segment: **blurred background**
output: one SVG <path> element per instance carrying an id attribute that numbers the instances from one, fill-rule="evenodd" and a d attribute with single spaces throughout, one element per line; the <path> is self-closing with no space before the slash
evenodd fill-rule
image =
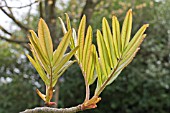
<path id="1" fill-rule="evenodd" d="M 33 108 L 37 106 L 43 106 L 43 102 L 35 92 L 36 88 L 44 92 L 44 85 L 39 76 L 26 57 L 25 54 L 30 54 L 28 43 L 29 29 L 37 30 L 37 25 L 40 18 L 44 18 L 50 28 L 51 34 L 56 48 L 63 35 L 58 17 L 60 17 L 65 20 L 65 12 L 70 16 L 72 27 L 77 28 L 80 20 L 80 19 L 84 13 L 87 17 L 87 25 L 92 25 L 94 36 L 93 42 L 96 43 L 95 37 L 96 29 L 102 29 L 101 22 L 103 17 L 106 17 L 111 26 L 111 16 L 116 15 L 122 25 L 127 9 L 133 8 L 133 25 L 132 36 L 143 24 L 148 23 L 150 26 L 146 33 L 147 33 L 147 37 L 144 41 L 139 52 L 133 61 L 120 75 L 111 85 L 107 87 L 101 95 L 102 101 L 98 103 L 98 108 L 90 110 L 84 111 L 81 113 L 170 113 L 170 12 L 170 0 L 43 0 L 39 1 L 31 0 L 0 0 L 0 113 L 17 113 L 28 108 Z M 74 64 L 68 69 L 60 79 L 57 85 L 53 101 L 57 102 L 57 107 L 69 107 L 82 103 L 85 97 L 85 88 L 83 78 L 80 70 L 77 64 Z M 95 84 L 91 86 L 91 95 L 93 95 Z"/>

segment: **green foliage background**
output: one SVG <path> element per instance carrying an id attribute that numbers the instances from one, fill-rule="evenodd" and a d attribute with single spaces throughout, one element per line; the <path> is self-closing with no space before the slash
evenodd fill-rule
<path id="1" fill-rule="evenodd" d="M 134 8 L 133 12 L 133 29 L 132 34 L 136 32 L 139 27 L 145 23 L 149 23 L 150 27 L 147 31 L 148 35 L 141 47 L 141 49 L 133 61 L 123 72 L 113 84 L 107 87 L 101 95 L 102 99 L 99 103 L 97 109 L 84 111 L 81 113 L 145 113 L 170 113 L 170 13 L 170 1 L 168 0 L 145 0 L 137 0 L 134 5 L 130 0 L 113 0 L 106 0 L 108 1 L 103 1 L 95 7 L 95 10 L 90 21 L 92 25 L 93 29 L 101 28 L 102 17 L 105 16 L 111 22 L 112 15 L 115 14 L 122 23 L 124 17 L 126 12 L 131 6 Z M 35 70 L 25 57 L 25 52 L 29 52 L 20 46 L 1 41 L 0 42 L 0 113 L 17 113 L 25 109 L 43 105 L 43 103 L 35 92 L 36 87 L 43 90 L 44 86 L 41 80 Z M 83 78 L 80 70 L 77 64 L 74 64 L 66 71 L 64 75 L 59 81 L 60 86 L 59 107 L 70 107 L 82 103 L 85 96 L 85 90 Z M 83 0 L 71 0 L 66 4 L 62 4 L 63 9 L 56 8 L 58 15 L 64 18 L 64 13 L 67 12 L 72 18 L 72 25 L 76 27 L 78 24 L 82 8 L 78 6 L 83 6 Z M 62 35 L 58 32 L 60 32 L 59 20 L 57 20 L 58 35 Z M 34 20 L 31 26 L 37 26 Z M 95 84 L 90 87 L 94 90 Z M 34 19 L 36 16 L 32 15 Z M 36 17 L 37 21 L 38 17 Z"/>

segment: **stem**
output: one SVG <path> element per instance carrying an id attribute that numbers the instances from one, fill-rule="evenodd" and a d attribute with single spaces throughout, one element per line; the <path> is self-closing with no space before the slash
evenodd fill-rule
<path id="1" fill-rule="evenodd" d="M 103 91 L 107 84 L 110 80 L 112 77 L 112 76 L 116 71 L 121 60 L 121 57 L 113 71 L 108 78 L 102 85 L 98 91 L 98 92 L 94 95 L 99 96 L 102 91 Z"/>
<path id="2" fill-rule="evenodd" d="M 89 86 L 87 82 L 87 80 L 85 80 L 86 92 L 86 96 L 85 101 L 89 100 L 90 96 L 90 91 Z"/>
<path id="3" fill-rule="evenodd" d="M 85 82 L 86 92 L 86 96 L 84 102 L 88 100 L 89 100 L 90 96 L 90 90 L 87 79 L 86 78 L 86 74 L 83 70 L 82 66 L 78 59 L 76 55 L 74 55 L 76 59 L 78 62 L 80 68 L 82 72 Z"/>
<path id="4" fill-rule="evenodd" d="M 81 106 L 82 105 L 78 105 L 78 106 L 67 108 L 59 108 L 61 109 L 56 108 L 44 107 L 39 107 L 32 109 L 28 109 L 24 111 L 23 111 L 19 113 L 75 113 L 79 111 L 82 111 Z"/>

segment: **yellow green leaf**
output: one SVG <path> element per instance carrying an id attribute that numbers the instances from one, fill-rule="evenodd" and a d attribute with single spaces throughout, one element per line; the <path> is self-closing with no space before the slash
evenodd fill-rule
<path id="1" fill-rule="evenodd" d="M 38 46 L 34 41 L 32 38 L 29 38 L 31 44 L 30 45 L 31 48 L 34 52 L 35 50 L 36 55 L 35 55 L 43 67 L 46 71 L 48 73 L 50 73 L 49 65 L 47 64 L 49 64 L 47 59 L 45 57 L 42 52 Z M 32 53 L 34 54 L 33 51 Z"/>
<path id="2" fill-rule="evenodd" d="M 132 48 L 134 44 L 140 40 L 140 38 L 143 38 L 141 37 L 149 25 L 150 24 L 146 24 L 142 26 L 137 32 L 128 45 L 123 54 L 125 54 L 123 55 L 127 54 L 128 51 Z"/>
<path id="3" fill-rule="evenodd" d="M 89 59 L 92 59 L 92 63 L 90 65 L 89 63 L 90 70 L 89 74 L 87 73 L 89 75 L 88 79 L 88 83 L 89 85 L 93 84 L 97 77 L 96 71 L 94 74 L 94 71 L 96 63 L 96 55 L 95 57 L 96 53 L 96 49 L 94 44 L 92 44 L 91 47 L 91 52 L 90 56 L 91 58 Z"/>
<path id="4" fill-rule="evenodd" d="M 72 31 L 71 30 L 69 31 L 65 34 L 63 38 L 59 44 L 57 48 L 54 52 L 53 57 L 53 66 L 57 65 L 60 61 L 64 54 L 69 44 L 70 40 L 70 39 L 72 36 Z"/>
<path id="5" fill-rule="evenodd" d="M 119 22 L 117 18 L 118 17 L 113 16 L 112 19 L 112 26 L 113 40 L 114 46 L 116 51 L 116 55 L 118 59 L 120 58 L 121 54 L 121 42 L 120 31 L 120 27 Z"/>
<path id="6" fill-rule="evenodd" d="M 80 63 L 82 60 L 83 54 L 84 42 L 84 38 L 86 23 L 86 16 L 84 15 L 81 20 L 78 30 L 78 44 L 80 47 L 78 51 L 78 56 Z"/>
<path id="7" fill-rule="evenodd" d="M 38 34 L 40 41 L 41 46 L 43 51 L 45 54 L 43 55 L 47 56 L 48 60 L 51 61 L 52 61 L 53 53 L 53 47 L 52 40 L 50 34 L 50 32 L 47 25 L 43 19 L 40 19 L 38 26 Z"/>
<path id="8" fill-rule="evenodd" d="M 97 73 L 98 78 L 98 82 L 100 82 L 97 84 L 101 85 L 102 83 L 102 74 L 101 70 L 102 72 L 99 62 L 98 55 L 95 47 L 94 51 L 95 61 L 95 69 Z"/>
<path id="9" fill-rule="evenodd" d="M 66 18 L 67 28 L 69 30 L 71 30 L 71 26 L 69 17 L 67 13 L 65 13 Z"/>
<path id="10" fill-rule="evenodd" d="M 97 42 L 99 54 L 101 63 L 102 70 L 104 74 L 105 77 L 106 75 L 106 78 L 109 74 L 111 70 L 110 65 L 109 67 L 109 63 L 108 52 L 105 44 L 104 41 L 103 37 L 100 31 L 98 29 L 97 31 Z"/>
<path id="11" fill-rule="evenodd" d="M 35 61 L 31 56 L 27 54 L 27 56 L 29 60 L 35 68 L 40 76 L 42 80 L 43 80 L 46 85 L 49 85 L 49 80 L 46 75 L 42 68 L 38 62 L 35 62 Z"/>
<path id="12" fill-rule="evenodd" d="M 102 23 L 102 28 L 104 41 L 108 52 L 109 62 L 110 67 L 112 68 L 115 66 L 113 65 L 117 63 L 116 55 L 116 52 L 115 52 L 113 44 L 113 40 L 110 28 L 108 23 L 106 19 L 107 18 L 103 18 Z"/>
<path id="13" fill-rule="evenodd" d="M 84 46 L 83 53 L 83 57 L 82 64 L 85 71 L 87 69 L 85 68 L 89 68 L 87 66 L 89 59 L 90 53 L 90 49 L 92 42 L 92 30 L 91 26 L 89 26 L 87 32 Z"/>
<path id="14" fill-rule="evenodd" d="M 40 96 L 42 100 L 46 101 L 46 96 L 43 94 L 37 89 L 36 90 L 37 94 Z"/>
<path id="15" fill-rule="evenodd" d="M 65 25 L 63 21 L 60 17 L 58 17 L 60 21 L 62 28 L 62 30 L 64 34 L 68 32 L 67 31 Z"/>
<path id="16" fill-rule="evenodd" d="M 61 68 L 57 74 L 53 76 L 53 80 L 52 84 L 53 88 L 57 82 L 59 77 L 65 72 L 67 68 L 71 66 L 75 61 L 76 63 L 76 60 L 72 61 L 67 61 L 67 64 L 66 62 L 62 68 Z"/>
<path id="17" fill-rule="evenodd" d="M 122 49 L 122 51 L 124 51 L 124 47 L 125 49 L 128 44 L 130 39 L 130 38 L 132 26 L 132 9 L 130 9 L 127 13 L 125 19 L 123 23 L 121 35 Z"/>
<path id="18" fill-rule="evenodd" d="M 55 65 L 54 66 L 53 71 L 53 75 L 56 75 L 58 72 L 63 66 L 67 61 L 69 61 L 70 58 L 74 55 L 77 50 L 78 50 L 79 46 L 76 47 L 70 52 L 65 55 L 60 61 L 60 62 Z"/>

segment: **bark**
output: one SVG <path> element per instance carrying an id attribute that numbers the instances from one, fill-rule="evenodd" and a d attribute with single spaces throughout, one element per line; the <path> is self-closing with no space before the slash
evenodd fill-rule
<path id="1" fill-rule="evenodd" d="M 57 39 L 57 35 L 56 31 L 57 33 L 56 22 L 56 15 L 55 6 L 56 0 L 45 0 L 45 19 L 48 26 L 50 30 L 51 36 L 53 40 L 53 43 L 56 43 L 53 45 L 58 45 L 59 41 L 58 37 Z"/>
<path id="2" fill-rule="evenodd" d="M 86 0 L 86 3 L 82 11 L 81 17 L 83 17 L 84 13 L 85 14 L 87 19 L 86 20 L 86 24 L 87 22 L 86 27 L 86 29 L 89 24 L 90 26 L 90 20 L 92 17 L 94 10 L 95 6 L 101 2 L 103 0 L 98 0 L 95 2 L 92 0 Z"/>
<path id="3" fill-rule="evenodd" d="M 28 109 L 22 112 L 19 113 L 75 113 L 79 111 L 81 111 L 81 105 L 77 105 L 79 106 L 68 108 L 59 108 L 61 109 L 55 108 L 43 107 L 39 107 L 32 109 Z"/>
<path id="4" fill-rule="evenodd" d="M 30 41 L 24 41 L 18 40 L 14 39 L 16 40 L 12 39 L 9 39 L 3 36 L 0 36 L 0 39 L 13 43 L 21 44 L 25 44 L 29 42 Z"/>
<path id="5" fill-rule="evenodd" d="M 35 1 L 27 5 L 17 7 L 13 6 L 12 7 L 5 5 L 6 6 L 0 6 L 1 8 L 6 7 L 9 9 L 10 8 L 15 8 L 19 9 L 29 7 L 36 3 L 38 3 L 38 1 Z M 5 4 L 6 4 L 6 1 L 4 0 Z"/>
<path id="6" fill-rule="evenodd" d="M 11 14 L 7 13 L 7 11 L 6 11 L 1 7 L 0 6 L 1 11 L 6 14 L 9 18 L 13 20 L 16 24 L 17 25 L 22 29 L 26 31 L 27 33 L 29 29 L 29 28 L 24 25 L 20 22 Z"/>

